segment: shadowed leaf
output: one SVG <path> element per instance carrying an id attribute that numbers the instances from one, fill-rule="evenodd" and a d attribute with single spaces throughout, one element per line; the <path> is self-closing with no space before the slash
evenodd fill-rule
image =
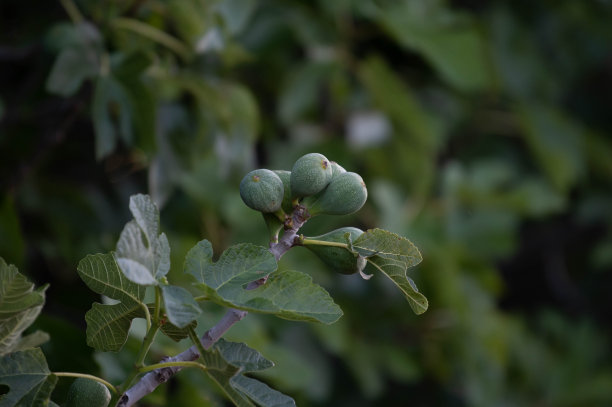
<path id="1" fill-rule="evenodd" d="M 42 352 L 39 348 L 15 352 L 7 355 L 0 358 L 0 383 L 9 387 L 8 393 L 0 396 L 0 407 L 24 406 L 41 407 L 47 407 L 49 400 L 58 378 L 49 371 L 46 360 Z"/>
<path id="2" fill-rule="evenodd" d="M 369 263 L 393 281 L 405 295 L 411 307 L 416 314 L 421 314 L 427 310 L 428 306 L 428 302 L 425 296 L 419 292 L 413 280 L 406 275 L 407 269 L 420 263 L 422 259 L 420 252 L 409 240 L 396 234 L 380 229 L 374 229 L 367 231 L 356 239 L 355 241 L 349 244 L 354 252 L 367 258 L 368 263 Z"/>
<path id="3" fill-rule="evenodd" d="M 34 291 L 34 284 L 30 283 L 27 278 L 18 272 L 17 268 L 13 265 L 7 265 L 4 259 L 0 258 L 0 355 L 8 353 L 20 348 L 29 346 L 34 344 L 39 345 L 39 341 L 32 341 L 33 337 L 26 341 L 26 339 L 21 337 L 22 333 L 26 329 L 32 324 L 39 314 L 45 302 L 45 291 L 47 287 L 46 285 Z M 38 339 L 44 339 L 38 335 Z"/>
<path id="4" fill-rule="evenodd" d="M 276 271 L 277 265 L 273 255 L 266 248 L 249 244 L 241 244 L 230 247 L 222 255 L 218 262 L 212 263 L 212 246 L 207 240 L 203 240 L 190 250 L 186 258 L 185 271 L 193 275 L 201 283 L 197 286 L 213 301 L 219 304 L 255 312 L 273 314 L 284 319 L 334 323 L 343 313 L 324 289 L 312 282 L 312 278 L 306 274 L 294 271 Z M 245 289 L 248 283 L 269 275 L 266 283 L 259 287 L 251 290 Z"/>
<path id="5" fill-rule="evenodd" d="M 120 304 L 106 305 L 94 303 L 92 309 L 86 313 L 87 328 L 87 343 L 96 349 L 107 351 L 118 351 L 125 343 L 132 319 L 138 316 L 144 305 L 143 300 L 145 292 L 145 287 L 129 281 L 120 270 L 113 254 L 102 254 L 90 255 L 81 260 L 78 266 L 78 272 L 80 276 L 90 289 L 97 293 L 104 295 L 112 299 L 120 301 Z"/>
<path id="6" fill-rule="evenodd" d="M 272 362 L 266 359 L 258 352 L 241 343 L 234 343 L 220 339 L 213 347 L 202 356 L 210 377 L 219 385 L 234 404 L 240 407 L 247 406 L 254 406 L 251 400 L 261 407 L 288 407 L 295 406 L 295 400 L 269 387 L 265 384 L 255 379 L 244 376 L 243 374 L 263 370 L 273 366 Z"/>

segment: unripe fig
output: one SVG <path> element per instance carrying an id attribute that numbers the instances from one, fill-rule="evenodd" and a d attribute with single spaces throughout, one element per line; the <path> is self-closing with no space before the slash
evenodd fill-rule
<path id="1" fill-rule="evenodd" d="M 346 170 L 336 162 L 334 161 L 331 162 L 332 172 L 332 179 L 341 174 L 346 172 Z"/>
<path id="2" fill-rule="evenodd" d="M 111 395 L 109 390 L 106 386 L 99 382 L 94 380 L 83 378 L 77 378 L 72 384 L 69 389 L 66 402 L 65 407 L 107 407 L 111 399 Z"/>
<path id="3" fill-rule="evenodd" d="M 328 266 L 335 271 L 344 274 L 352 274 L 359 271 L 358 264 L 358 257 L 345 248 L 341 247 L 329 246 L 318 244 L 309 244 L 308 241 L 318 241 L 342 243 L 346 243 L 345 234 L 350 233 L 352 241 L 356 240 L 364 232 L 357 228 L 351 227 L 343 227 L 323 235 L 314 237 L 309 237 L 304 239 L 304 246 L 316 255 Z"/>
<path id="4" fill-rule="evenodd" d="M 367 199 L 367 189 L 363 180 L 358 174 L 351 172 L 345 172 L 335 177 L 321 194 L 310 202 L 305 203 L 311 216 L 319 214 L 344 215 L 350 214 L 355 212 L 361 208 Z"/>
<path id="5" fill-rule="evenodd" d="M 318 153 L 309 153 L 299 158 L 295 163 L 291 171 L 290 182 L 292 194 L 292 198 L 299 198 L 313 195 L 321 191 L 330 183 L 332 176 L 332 169 L 330 161 L 324 156 Z"/>
<path id="6" fill-rule="evenodd" d="M 286 213 L 290 213 L 293 211 L 291 195 L 291 188 L 290 184 L 291 172 L 284 170 L 274 170 L 273 172 L 278 175 L 282 182 L 284 187 L 284 194 L 282 203 L 281 207 Z"/>
<path id="7" fill-rule="evenodd" d="M 255 210 L 265 213 L 275 212 L 279 210 L 283 201 L 284 190 L 283 183 L 279 177 L 273 171 L 265 169 L 258 169 L 250 172 L 243 178 L 240 184 L 240 194 L 242 199 L 247 206 Z"/>

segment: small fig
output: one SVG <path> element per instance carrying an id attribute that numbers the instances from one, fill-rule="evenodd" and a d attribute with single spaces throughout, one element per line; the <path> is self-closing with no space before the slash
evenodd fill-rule
<path id="1" fill-rule="evenodd" d="M 304 246 L 316 255 L 328 266 L 335 271 L 344 274 L 353 274 L 359 271 L 358 257 L 345 248 L 318 244 L 309 244 L 308 241 L 318 241 L 342 243 L 346 243 L 345 234 L 350 233 L 352 241 L 356 240 L 364 232 L 358 228 L 352 227 L 344 227 L 335 230 L 323 235 L 314 237 L 309 237 L 304 239 Z"/>
<path id="2" fill-rule="evenodd" d="M 332 179 L 341 174 L 346 172 L 346 170 L 336 162 L 334 161 L 331 162 L 332 172 Z"/>
<path id="3" fill-rule="evenodd" d="M 291 213 L 293 210 L 291 195 L 291 188 L 290 184 L 291 172 L 284 170 L 274 170 L 273 172 L 280 178 L 283 184 L 284 188 L 284 194 L 282 203 L 281 208 L 287 213 Z"/>
<path id="4" fill-rule="evenodd" d="M 94 380 L 83 378 L 77 378 L 72 384 L 69 389 L 66 402 L 65 407 L 107 407 L 111 399 L 111 395 L 109 390 L 106 386 L 99 382 Z"/>
<path id="5" fill-rule="evenodd" d="M 243 178 L 240 184 L 240 195 L 245 204 L 252 209 L 265 213 L 275 212 L 279 210 L 283 201 L 284 189 L 283 183 L 279 177 L 273 171 L 265 169 L 258 169 L 250 172 Z"/>
<path id="6" fill-rule="evenodd" d="M 330 162 L 324 155 L 317 153 L 309 153 L 299 158 L 295 163 L 291 171 L 290 180 L 291 189 L 293 198 L 299 198 L 314 195 L 321 191 L 330 183 L 332 176 L 332 167 Z"/>
<path id="7" fill-rule="evenodd" d="M 367 199 L 367 189 L 363 180 L 358 174 L 351 172 L 346 172 L 340 174 L 334 178 L 323 192 L 313 199 L 305 203 L 311 216 L 319 214 L 344 215 L 354 213 L 362 207 Z"/>

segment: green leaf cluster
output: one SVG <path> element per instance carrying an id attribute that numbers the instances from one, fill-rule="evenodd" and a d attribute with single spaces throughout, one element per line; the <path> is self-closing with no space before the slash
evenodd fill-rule
<path id="1" fill-rule="evenodd" d="M 0 396 L 0 406 L 5 407 L 19 405 L 28 406 L 45 407 L 49 404 L 51 395 L 58 378 L 50 373 L 47 362 L 41 349 L 36 347 L 49 340 L 47 333 L 38 331 L 22 337 L 22 334 L 37 318 L 44 304 L 46 286 L 36 289 L 17 269 L 14 265 L 7 265 L 4 259 L 0 258 L 0 385 L 8 386 L 8 390 L 3 392 Z"/>
<path id="2" fill-rule="evenodd" d="M 249 311 L 272 314 L 284 319 L 332 323 L 342 316 L 342 312 L 323 288 L 313 283 L 311 277 L 301 272 L 284 270 L 278 270 L 275 258 L 266 248 L 249 244 L 241 244 L 233 246 L 225 250 L 217 262 L 212 262 L 213 251 L 210 242 L 203 240 L 190 250 L 186 258 L 185 272 L 192 274 L 199 282 L 197 286 L 208 299 L 219 304 Z M 266 284 L 249 290 L 248 283 L 267 277 Z"/>
<path id="3" fill-rule="evenodd" d="M 53 375 L 48 368 L 45 357 L 40 348 L 34 348 L 14 352 L 0 357 L 0 384 L 5 385 L 9 387 L 9 391 L 0 398 L 0 406 L 5 407 L 20 405 L 18 406 L 46 407 L 50 402 L 51 394 L 57 381 L 57 376 Z"/>
<path id="4" fill-rule="evenodd" d="M 207 374 L 222 388 L 224 392 L 235 405 L 241 407 L 251 407 L 255 405 L 266 407 L 289 407 L 297 405 L 293 399 L 271 388 L 264 383 L 245 374 L 264 370 L 273 366 L 272 362 L 266 359 L 258 352 L 241 343 L 230 342 L 220 339 L 214 346 L 201 357 L 207 368 Z"/>
<path id="5" fill-rule="evenodd" d="M 173 339 L 178 340 L 187 337 L 189 327 L 193 328 L 196 319 L 201 311 L 191 294 L 184 288 L 168 284 L 165 277 L 170 268 L 170 247 L 165 234 L 159 232 L 159 213 L 149 196 L 135 195 L 130 200 L 130 209 L 135 219 L 126 224 L 119 239 L 116 253 L 90 255 L 80 261 L 78 268 L 79 275 L 91 290 L 118 302 L 114 304 L 104 304 L 94 303 L 91 310 L 86 313 L 88 344 L 97 349 L 107 351 L 116 351 L 122 348 L 127 339 L 133 318 L 145 318 L 150 322 L 152 308 L 154 316 L 162 304 L 145 304 L 144 299 L 147 286 L 151 285 L 159 288 L 159 293 L 163 302 L 163 309 L 169 322 L 154 321 L 161 325 L 161 330 Z"/>
<path id="6" fill-rule="evenodd" d="M 15 351 L 40 345 L 48 340 L 48 336 L 45 332 L 37 331 L 22 337 L 23 332 L 33 323 L 40 313 L 45 303 L 45 293 L 47 285 L 34 290 L 34 284 L 30 283 L 25 276 L 20 273 L 14 265 L 8 265 L 0 256 L 0 356 L 8 354 Z"/>

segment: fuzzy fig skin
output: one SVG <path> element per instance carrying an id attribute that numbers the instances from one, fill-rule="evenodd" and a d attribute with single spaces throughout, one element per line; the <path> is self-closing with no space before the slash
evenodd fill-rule
<path id="1" fill-rule="evenodd" d="M 70 386 L 65 407 L 107 407 L 110 402 L 111 398 L 110 392 L 106 386 L 94 380 L 83 378 L 76 378 L 71 386 Z"/>
<path id="2" fill-rule="evenodd" d="M 290 183 L 293 198 L 301 198 L 314 195 L 323 190 L 331 181 L 333 173 L 331 163 L 324 155 L 317 153 L 309 153 L 299 158 L 295 163 L 291 171 Z"/>
<path id="3" fill-rule="evenodd" d="M 292 205 L 290 180 L 291 176 L 291 172 L 284 170 L 274 170 L 273 172 L 278 175 L 282 182 L 284 187 L 284 195 L 281 208 L 287 213 L 291 213 L 293 209 Z"/>
<path id="4" fill-rule="evenodd" d="M 323 261 L 328 267 L 337 272 L 343 274 L 353 274 L 359 271 L 358 263 L 358 257 L 345 248 L 329 246 L 319 245 L 304 244 L 304 246 Z M 319 236 L 306 238 L 306 239 L 324 241 L 329 242 L 346 243 L 345 234 L 350 232 L 351 240 L 355 240 L 364 232 L 358 228 L 352 227 L 343 227 Z"/>
<path id="5" fill-rule="evenodd" d="M 341 215 L 347 215 L 356 212 L 363 206 L 367 199 L 367 189 L 363 180 L 358 174 L 351 172 L 346 172 L 335 176 L 325 190 L 315 198 L 306 203 L 310 215 L 313 216 L 320 214 Z"/>
<path id="6" fill-rule="evenodd" d="M 332 180 L 336 177 L 341 174 L 346 173 L 346 170 L 336 162 L 334 161 L 331 162 L 332 172 Z"/>
<path id="7" fill-rule="evenodd" d="M 240 184 L 240 195 L 245 204 L 252 209 L 265 213 L 277 212 L 281 207 L 284 195 L 284 188 L 282 180 L 273 171 L 265 169 L 258 169 L 250 172 L 243 178 Z"/>

